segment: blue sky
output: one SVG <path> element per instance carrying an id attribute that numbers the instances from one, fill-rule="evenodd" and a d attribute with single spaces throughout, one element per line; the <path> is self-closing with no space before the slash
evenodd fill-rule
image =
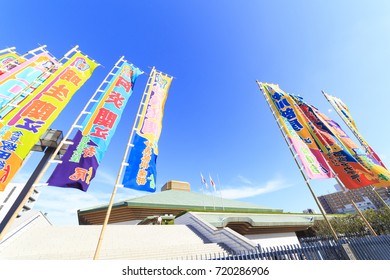
<path id="1" fill-rule="evenodd" d="M 300 95 L 341 124 L 341 120 L 323 96 L 321 90 L 340 98 L 347 104 L 361 133 L 389 167 L 390 161 L 388 100 L 390 53 L 390 19 L 388 15 L 390 4 L 386 1 L 220 1 L 181 1 L 177 0 L 165 1 L 36 1 L 4 0 L 2 4 L 2 15 L 0 19 L 0 49 L 15 46 L 21 54 L 42 44 L 58 59 L 75 45 L 102 65 L 76 94 L 52 126 L 66 132 L 78 114 L 117 60 L 123 55 L 129 61 L 148 73 L 152 66 L 175 77 L 172 83 L 166 105 L 157 163 L 157 189 L 170 180 L 188 181 L 193 191 L 200 191 L 200 171 L 207 177 L 210 173 L 224 197 L 254 203 L 291 212 L 300 212 L 307 208 L 317 208 L 255 81 L 276 83 L 287 92 Z M 148 75 L 138 77 L 133 93 L 121 121 L 88 192 L 49 187 L 41 188 L 41 195 L 36 207 L 46 213 L 54 224 L 77 224 L 76 209 L 108 203 L 130 131 Z M 334 180 L 311 182 L 317 196 L 333 192 Z M 35 153 L 14 180 L 22 183 L 41 155 Z M 119 189 L 116 200 L 149 194 L 127 189 Z"/>

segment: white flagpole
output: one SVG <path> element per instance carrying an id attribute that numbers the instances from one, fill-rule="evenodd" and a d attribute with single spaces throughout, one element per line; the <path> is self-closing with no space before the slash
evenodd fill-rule
<path id="1" fill-rule="evenodd" d="M 209 175 L 210 183 L 213 188 L 214 191 L 212 192 L 213 206 L 214 210 L 216 210 L 215 205 L 215 185 L 211 182 L 213 182 L 211 177 L 209 173 Z"/>
<path id="2" fill-rule="evenodd" d="M 206 210 L 205 203 L 205 199 L 204 195 L 203 184 L 201 185 L 202 197 L 204 210 Z"/>
<path id="3" fill-rule="evenodd" d="M 223 211 L 226 210 L 224 208 L 222 195 L 220 182 L 218 173 L 217 175 L 218 183 L 220 187 L 219 194 L 220 192 L 221 203 Z"/>
<path id="4" fill-rule="evenodd" d="M 45 52 L 49 52 L 44 49 L 48 46 L 44 45 L 29 51 L 22 55 L 20 55 L 18 59 L 15 60 L 22 59 L 29 59 L 28 56 L 30 55 L 34 56 L 38 54 L 35 53 L 40 51 Z M 9 53 L 13 53 L 18 55 L 16 51 L 14 50 L 16 49 L 15 47 L 11 47 L 3 50 L 0 50 L 0 55 L 7 52 Z M 16 66 L 18 66 L 18 63 L 13 61 L 10 62 L 6 64 L 6 65 L 10 64 Z M 8 69 L 4 69 L 7 70 L 4 72 L 9 72 L 9 70 Z"/>
<path id="5" fill-rule="evenodd" d="M 359 136 L 356 129 L 354 128 L 348 120 L 346 120 L 345 116 L 341 113 L 339 108 L 328 98 L 328 94 L 326 92 L 322 91 L 321 91 L 324 96 L 326 99 L 331 105 L 339 116 L 348 127 L 354 135 L 358 140 L 363 147 L 364 147 L 367 152 L 369 152 L 369 149 L 367 145 Z"/>
<path id="6" fill-rule="evenodd" d="M 62 60 L 67 59 L 68 59 L 67 54 L 65 54 L 61 60 L 57 62 L 57 61 L 48 69 L 45 71 L 29 84 L 21 91 L 11 98 L 6 97 L 8 100 L 6 104 L 5 103 L 1 109 L 0 107 L 0 114 L 10 107 L 16 108 L 20 105 L 12 103 L 16 100 L 21 96 L 25 94 L 27 95 L 31 94 L 30 90 L 34 90 L 43 83 L 41 79 L 44 75 L 48 75 L 47 79 L 48 77 L 52 76 L 51 70 L 53 70 L 54 69 L 56 65 L 60 65 Z M 45 49 L 47 45 L 44 45 L 32 50 L 19 57 L 25 59 L 31 59 L 26 56 L 31 55 L 35 56 L 39 55 L 38 52 L 46 53 L 50 55 L 53 59 L 57 59 L 52 55 Z M 0 116 L 0 122 L 3 122 L 3 119 L 5 115 L 7 115 L 9 112 L 4 115 L 4 116 Z M 7 64 L 14 64 L 12 65 L 19 66 L 13 61 L 12 61 Z M 79 47 L 77 46 L 70 51 L 75 50 Z M 9 73 L 9 70 L 5 71 Z"/>
<path id="7" fill-rule="evenodd" d="M 43 45 L 39 47 L 29 51 L 19 57 L 19 58 L 26 59 L 27 61 L 29 55 L 36 56 L 37 54 L 35 53 L 40 52 L 48 52 L 48 51 L 44 49 L 48 46 L 47 45 Z M 12 61 L 8 64 L 11 64 L 16 66 L 18 65 L 14 62 Z M 76 46 L 76 47 L 71 50 L 73 50 L 78 48 L 78 46 Z M 12 52 L 17 53 L 13 51 L 15 48 L 12 49 Z M 65 54 L 64 57 L 65 58 L 67 58 Z"/>
<path id="8" fill-rule="evenodd" d="M 0 54 L 4 53 L 8 53 L 15 52 L 16 47 L 15 49 L 15 47 L 12 47 L 8 48 L 0 50 Z"/>
<path id="9" fill-rule="evenodd" d="M 201 184 L 202 198 L 203 202 L 204 210 L 206 210 L 205 201 L 205 196 L 203 186 L 205 186 L 206 188 L 207 184 L 207 183 L 204 178 L 201 172 L 200 171 L 201 180 Z"/>
<path id="10" fill-rule="evenodd" d="M 213 201 L 213 206 L 214 210 L 216 210 L 215 205 L 215 190 L 212 195 Z"/>

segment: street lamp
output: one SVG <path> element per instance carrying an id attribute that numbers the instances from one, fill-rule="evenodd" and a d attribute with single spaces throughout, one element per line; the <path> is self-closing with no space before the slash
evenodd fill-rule
<path id="1" fill-rule="evenodd" d="M 48 161 L 52 156 L 63 139 L 63 134 L 61 130 L 48 129 L 34 146 L 31 151 L 44 152 L 44 155 L 38 164 L 23 188 L 6 215 L 2 221 L 0 221 L 0 240 L 2 239 L 7 229 L 12 223 L 19 213 L 23 203 L 26 199 L 30 191 L 33 187 L 34 182 L 38 177 Z M 60 149 L 55 158 L 55 159 L 59 159 L 66 151 L 69 145 L 63 143 Z"/>

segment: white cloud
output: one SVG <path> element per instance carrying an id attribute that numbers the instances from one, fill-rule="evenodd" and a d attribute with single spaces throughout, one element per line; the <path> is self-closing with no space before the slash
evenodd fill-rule
<path id="1" fill-rule="evenodd" d="M 272 180 L 267 182 L 263 185 L 238 186 L 234 187 L 230 186 L 229 187 L 225 187 L 221 190 L 221 194 L 223 198 L 230 199 L 239 199 L 251 197 L 263 194 L 268 193 L 274 192 L 292 186 L 288 184 L 283 180 L 278 179 L 276 180 Z"/>
<path id="2" fill-rule="evenodd" d="M 248 184 L 252 184 L 252 181 L 245 177 L 241 175 L 239 175 L 237 176 L 239 180 L 243 183 Z"/>
<path id="3" fill-rule="evenodd" d="M 332 113 L 334 111 L 331 109 L 326 110 L 329 112 L 327 113 Z"/>
<path id="4" fill-rule="evenodd" d="M 112 185 L 116 182 L 116 173 L 115 176 L 111 173 L 107 172 L 103 169 L 102 170 L 98 170 L 100 171 L 96 173 L 96 177 L 94 179 L 94 183 L 103 183 L 107 184 Z"/>

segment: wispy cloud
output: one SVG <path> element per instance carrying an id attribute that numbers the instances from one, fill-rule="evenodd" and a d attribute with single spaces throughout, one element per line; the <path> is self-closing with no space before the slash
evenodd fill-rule
<path id="1" fill-rule="evenodd" d="M 110 173 L 102 169 L 103 170 L 98 170 L 100 171 L 96 173 L 96 177 L 94 179 L 94 183 L 103 183 L 112 185 L 115 183 L 116 179 L 116 174 Z"/>
<path id="2" fill-rule="evenodd" d="M 243 183 L 248 184 L 252 184 L 252 181 L 245 177 L 241 175 L 239 175 L 237 176 L 239 180 Z"/>
<path id="3" fill-rule="evenodd" d="M 256 185 L 247 182 L 251 181 L 245 178 L 242 181 L 248 184 L 245 186 L 231 186 L 225 187 L 221 190 L 221 194 L 223 198 L 230 199 L 239 199 L 251 197 L 268 193 L 274 192 L 291 186 L 291 184 L 286 183 L 283 179 L 278 179 L 272 180 L 260 185 Z M 242 176 L 238 176 L 243 178 L 240 179 L 244 178 Z"/>

